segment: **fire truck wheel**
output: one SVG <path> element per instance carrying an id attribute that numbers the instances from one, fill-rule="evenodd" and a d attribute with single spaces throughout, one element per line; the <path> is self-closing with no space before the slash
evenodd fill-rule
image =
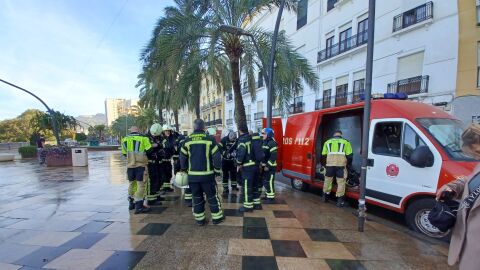
<path id="1" fill-rule="evenodd" d="M 292 188 L 293 188 L 300 191 L 306 191 L 308 188 L 308 184 L 307 184 L 302 181 L 298 179 L 291 178 L 291 184 Z"/>
<path id="2" fill-rule="evenodd" d="M 435 200 L 432 198 L 425 198 L 414 201 L 410 204 L 407 209 L 405 215 L 407 225 L 413 230 L 433 238 L 441 238 L 445 239 L 449 237 L 450 231 L 442 232 L 430 223 L 428 219 L 428 214 L 435 204 Z"/>

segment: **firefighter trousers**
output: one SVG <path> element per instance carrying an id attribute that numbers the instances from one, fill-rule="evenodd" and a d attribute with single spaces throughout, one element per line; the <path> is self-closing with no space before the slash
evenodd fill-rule
<path id="1" fill-rule="evenodd" d="M 146 177 L 146 172 L 145 167 L 137 167 L 135 168 L 128 168 L 127 171 L 127 175 L 129 182 L 128 194 L 129 198 L 133 198 L 136 202 L 138 201 L 142 201 L 144 197 L 145 192 L 144 177 Z"/>
<path id="2" fill-rule="evenodd" d="M 216 181 L 213 179 L 208 181 L 196 182 L 189 183 L 189 186 L 192 192 L 193 200 L 193 213 L 196 221 L 202 221 L 206 219 L 205 212 L 205 197 L 207 199 L 212 217 L 212 220 L 218 220 L 224 217 L 220 199 L 218 193 Z"/>
<path id="3" fill-rule="evenodd" d="M 185 191 L 184 198 L 185 202 L 191 202 L 192 200 L 192 188 L 191 190 L 190 186 L 186 188 L 185 187 Z"/>
<path id="4" fill-rule="evenodd" d="M 263 171 L 263 187 L 265 188 L 266 198 L 269 199 L 274 199 L 275 197 L 275 188 L 274 183 L 275 177 L 276 167 L 269 167 L 269 170 L 267 171 Z"/>
<path id="5" fill-rule="evenodd" d="M 253 208 L 253 194 L 255 178 L 257 170 L 257 166 L 254 165 L 246 167 L 243 167 L 241 173 L 243 181 L 243 204 L 244 208 L 251 209 Z"/>
<path id="6" fill-rule="evenodd" d="M 262 186 L 262 180 L 259 168 L 259 166 L 253 166 L 255 167 L 253 183 L 252 184 L 252 194 L 253 204 L 256 205 L 262 204 L 261 203 L 261 199 L 260 201 Z"/>
<path id="7" fill-rule="evenodd" d="M 161 180 L 160 179 L 161 176 L 160 171 L 160 166 L 159 162 L 153 161 L 149 161 L 148 167 L 149 183 L 147 190 L 146 199 L 149 201 L 153 201 L 157 199 L 159 197 L 160 187 Z"/>
<path id="8" fill-rule="evenodd" d="M 346 183 L 347 174 L 348 174 L 345 167 L 343 166 L 326 166 L 325 182 L 323 187 L 323 191 L 325 194 L 329 194 L 331 192 L 333 184 L 333 177 L 335 177 L 337 182 L 337 186 L 336 197 L 341 197 L 345 195 Z"/>
<path id="9" fill-rule="evenodd" d="M 171 160 L 165 160 L 160 163 L 160 174 L 161 184 L 160 188 L 163 190 L 172 188 L 171 184 L 172 174 L 172 165 L 170 161 Z"/>
<path id="10" fill-rule="evenodd" d="M 222 185 L 224 189 L 224 190 L 228 190 L 229 186 L 229 181 L 230 179 L 230 184 L 232 188 L 236 188 L 237 186 L 237 171 L 236 173 L 237 168 L 236 168 L 234 160 L 223 160 L 222 163 L 222 174 L 223 172 Z"/>

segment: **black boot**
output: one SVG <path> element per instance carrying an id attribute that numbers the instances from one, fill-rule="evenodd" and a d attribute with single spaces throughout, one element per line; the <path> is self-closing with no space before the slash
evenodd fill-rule
<path id="1" fill-rule="evenodd" d="M 132 198 L 128 198 L 129 204 L 129 210 L 131 210 L 135 209 L 134 199 Z"/>
<path id="2" fill-rule="evenodd" d="M 263 210 L 263 208 L 261 204 L 255 204 L 254 206 L 254 210 Z"/>
<path id="3" fill-rule="evenodd" d="M 223 218 L 217 219 L 212 219 L 212 224 L 217 225 L 221 223 L 225 220 L 225 216 L 221 217 Z"/>
<path id="4" fill-rule="evenodd" d="M 151 209 L 147 207 L 144 207 L 143 203 L 143 199 L 142 201 L 139 201 L 135 202 L 135 210 L 134 214 L 146 213 L 151 211 Z"/>
<path id="5" fill-rule="evenodd" d="M 336 206 L 341 208 L 344 207 L 345 203 L 345 201 L 344 196 L 340 196 L 342 197 L 338 197 L 337 200 Z"/>
<path id="6" fill-rule="evenodd" d="M 253 212 L 253 208 L 246 208 L 242 206 L 243 207 L 240 207 L 238 211 L 241 212 Z"/>
<path id="7" fill-rule="evenodd" d="M 208 221 L 209 220 L 205 219 L 201 221 L 196 221 L 196 224 L 199 226 L 204 226 L 208 224 Z"/>
<path id="8" fill-rule="evenodd" d="M 264 198 L 266 199 L 262 202 L 265 204 L 274 204 L 275 203 L 275 199 L 273 198 Z"/>
<path id="9" fill-rule="evenodd" d="M 327 203 L 329 200 L 329 193 L 323 193 L 322 197 L 321 198 L 322 202 Z"/>

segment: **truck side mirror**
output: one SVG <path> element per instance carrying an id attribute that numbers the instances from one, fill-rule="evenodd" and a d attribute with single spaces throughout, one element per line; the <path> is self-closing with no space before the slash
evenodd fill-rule
<path id="1" fill-rule="evenodd" d="M 412 166 L 419 167 L 419 168 L 432 167 L 434 163 L 434 158 L 433 154 L 429 148 L 428 146 L 419 146 L 411 153 L 409 161 Z"/>

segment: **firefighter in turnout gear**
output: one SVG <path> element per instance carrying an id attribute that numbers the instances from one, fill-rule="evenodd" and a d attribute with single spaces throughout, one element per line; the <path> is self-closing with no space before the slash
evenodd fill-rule
<path id="1" fill-rule="evenodd" d="M 228 135 L 221 139 L 221 141 L 219 144 L 221 150 L 222 156 L 222 171 L 223 177 L 222 181 L 223 187 L 223 194 L 226 195 L 229 193 L 229 179 L 230 181 L 232 191 L 237 190 L 238 192 L 237 181 L 237 169 L 235 165 L 235 159 L 234 161 L 236 146 L 237 148 L 237 140 L 235 132 L 229 131 Z"/>
<path id="2" fill-rule="evenodd" d="M 193 213 L 197 224 L 201 226 L 208 224 L 205 214 L 205 203 L 204 194 L 209 204 L 213 224 L 218 224 L 224 221 L 225 217 L 223 213 L 215 179 L 215 175 L 220 173 L 221 161 L 221 154 L 218 146 L 213 136 L 207 135 L 204 130 L 205 126 L 204 120 L 199 119 L 194 120 L 194 132 L 186 138 L 180 152 L 180 158 L 181 170 L 187 171 L 188 175 L 188 182 L 193 194 Z"/>
<path id="3" fill-rule="evenodd" d="M 276 164 L 277 156 L 277 149 L 278 145 L 274 139 L 274 133 L 273 129 L 269 128 L 262 129 L 263 140 L 264 160 L 262 164 L 262 171 L 263 185 L 265 189 L 266 193 L 265 199 L 264 203 L 270 203 L 274 202 L 275 198 L 275 188 L 274 184 L 277 162 Z"/>
<path id="4" fill-rule="evenodd" d="M 152 147 L 156 147 L 156 144 L 151 144 L 148 138 L 140 134 L 139 130 L 136 126 L 132 126 L 129 130 L 131 133 L 122 139 L 122 155 L 126 156 L 127 160 L 127 175 L 129 182 L 129 210 L 133 210 L 135 207 L 135 214 L 144 213 L 150 211 L 150 208 L 144 206 L 144 192 L 145 188 L 144 183 L 144 175 L 148 160 L 146 155 L 146 151 L 149 151 Z M 136 186 L 136 193 L 132 193 Z"/>
<path id="5" fill-rule="evenodd" d="M 332 189 L 333 177 L 335 177 L 337 182 L 337 189 L 336 194 L 338 207 L 343 207 L 345 203 L 345 187 L 347 175 L 346 166 L 352 164 L 352 148 L 350 142 L 346 140 L 342 137 L 342 132 L 338 130 L 334 132 L 333 138 L 326 141 L 323 146 L 322 155 L 327 156 L 326 161 L 326 165 L 325 182 L 323 188 L 324 196 L 323 194 L 322 200 L 326 203 Z"/>
<path id="6" fill-rule="evenodd" d="M 163 134 L 164 138 L 163 145 L 165 152 L 165 156 L 161 163 L 162 181 L 162 185 L 161 189 L 166 192 L 172 192 L 174 191 L 171 184 L 173 168 L 172 167 L 172 158 L 175 152 L 175 139 L 172 134 L 173 130 L 169 125 L 163 125 Z"/>
<path id="7" fill-rule="evenodd" d="M 252 149 L 253 159 L 255 162 L 256 167 L 255 174 L 253 179 L 252 188 L 252 195 L 254 207 L 255 210 L 262 210 L 261 199 L 260 200 L 263 185 L 260 170 L 261 166 L 261 162 L 264 160 L 263 141 L 258 132 L 249 131 L 252 139 Z"/>
<path id="8" fill-rule="evenodd" d="M 258 170 L 258 166 L 257 166 L 253 156 L 252 145 L 252 139 L 250 135 L 246 126 L 239 126 L 239 135 L 236 156 L 237 171 L 241 173 L 243 185 L 243 206 L 239 208 L 239 212 L 253 212 L 253 186 L 255 175 Z"/>
<path id="9" fill-rule="evenodd" d="M 156 123 L 151 126 L 149 133 L 149 139 L 151 144 L 157 145 L 147 152 L 148 162 L 148 168 L 149 182 L 147 188 L 146 200 L 148 201 L 148 205 L 160 204 L 161 199 L 160 194 L 161 172 L 161 168 L 160 164 L 165 155 L 163 145 L 162 128 L 160 124 Z"/>

